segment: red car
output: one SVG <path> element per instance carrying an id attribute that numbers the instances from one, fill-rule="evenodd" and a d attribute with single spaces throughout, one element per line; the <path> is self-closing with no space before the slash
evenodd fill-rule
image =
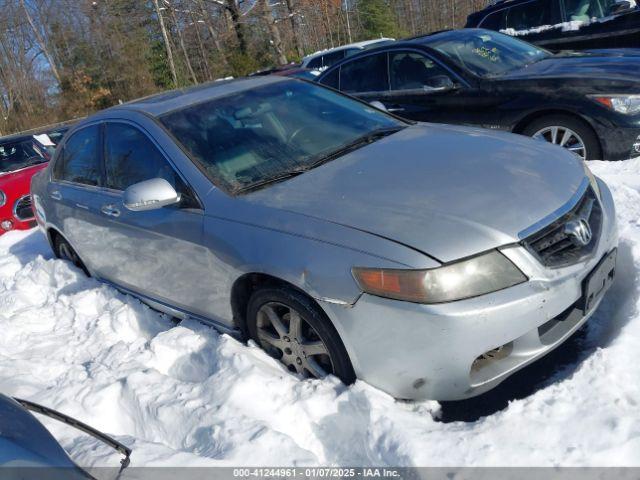
<path id="1" fill-rule="evenodd" d="M 31 204 L 30 189 L 31 179 L 36 173 L 45 168 L 51 157 L 55 144 L 53 139 L 46 135 L 15 135 L 7 137 L 0 138 L 0 235 L 12 230 L 23 230 L 31 228 L 36 225 Z M 50 136 L 55 138 L 63 136 L 61 132 L 57 131 Z"/>

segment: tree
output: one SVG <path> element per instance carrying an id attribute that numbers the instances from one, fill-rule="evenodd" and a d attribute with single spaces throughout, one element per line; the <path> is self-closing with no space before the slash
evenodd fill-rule
<path id="1" fill-rule="evenodd" d="M 167 31 L 162 14 L 162 11 L 159 5 L 158 0 L 153 0 L 154 5 L 162 33 L 163 38 L 165 46 L 167 56 L 173 81 L 175 87 L 178 84 L 177 75 L 170 42 Z"/>
<path id="2" fill-rule="evenodd" d="M 396 37 L 398 29 L 393 10 L 390 5 L 386 0 L 359 0 L 357 6 L 362 25 L 362 31 L 360 36 L 367 39 L 382 37 Z"/>
<path id="3" fill-rule="evenodd" d="M 270 42 L 275 52 L 275 59 L 277 64 L 284 65 L 288 63 L 287 57 L 284 52 L 282 38 L 277 24 L 267 0 L 258 0 L 262 18 L 267 27 L 269 32 Z"/>

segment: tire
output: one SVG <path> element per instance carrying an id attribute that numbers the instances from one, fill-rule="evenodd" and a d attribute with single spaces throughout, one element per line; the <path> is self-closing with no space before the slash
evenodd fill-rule
<path id="1" fill-rule="evenodd" d="M 247 329 L 250 337 L 266 352 L 283 363 L 290 371 L 312 378 L 321 378 L 327 374 L 333 374 L 346 384 L 354 383 L 356 377 L 347 352 L 335 328 L 323 312 L 304 294 L 294 289 L 285 287 L 270 287 L 256 290 L 250 298 L 247 309 Z M 300 334 L 296 335 L 297 328 L 292 328 L 291 320 L 294 310 L 298 314 L 300 321 Z M 282 332 L 278 332 L 274 326 L 269 309 L 279 318 Z M 326 353 L 320 353 L 323 346 Z"/>
<path id="2" fill-rule="evenodd" d="M 584 121 L 578 118 L 568 115 L 557 114 L 543 117 L 537 119 L 525 127 L 522 133 L 527 136 L 534 137 L 542 131 L 554 127 L 571 130 L 580 138 L 586 151 L 584 155 L 577 154 L 587 160 L 597 160 L 602 159 L 602 151 L 599 139 L 597 135 L 591 127 Z M 546 134 L 545 138 L 548 142 L 550 134 Z M 562 135 L 557 135 L 559 142 Z"/>
<path id="3" fill-rule="evenodd" d="M 57 258 L 71 262 L 76 267 L 81 269 L 87 277 L 91 276 L 88 270 L 76 252 L 67 240 L 58 234 L 55 234 L 53 241 L 54 245 L 54 253 Z"/>

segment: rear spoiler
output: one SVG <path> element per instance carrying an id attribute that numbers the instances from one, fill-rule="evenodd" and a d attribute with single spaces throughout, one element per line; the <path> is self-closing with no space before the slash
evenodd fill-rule
<path id="1" fill-rule="evenodd" d="M 130 463 L 131 449 L 119 442 L 94 428 L 75 419 L 59 412 L 32 402 L 17 398 L 13 399 L 26 409 L 33 412 L 41 414 L 77 429 L 101 441 L 117 451 L 125 457 L 120 462 L 121 464 L 120 471 L 124 470 Z"/>

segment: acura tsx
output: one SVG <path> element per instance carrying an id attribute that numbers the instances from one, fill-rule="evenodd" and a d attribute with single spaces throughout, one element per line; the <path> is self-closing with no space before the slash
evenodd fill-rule
<path id="1" fill-rule="evenodd" d="M 36 218 L 57 256 L 69 260 L 89 274 L 178 318 L 194 318 L 241 338 L 249 338 L 302 378 L 333 374 L 348 383 L 360 378 L 400 399 L 461 399 L 483 393 L 562 343 L 590 317 L 614 278 L 617 241 L 614 205 L 610 191 L 577 157 L 558 147 L 516 135 L 455 126 L 410 123 L 333 90 L 301 80 L 278 77 L 257 77 L 211 84 L 157 95 L 108 109 L 82 121 L 68 133 L 48 168 L 33 178 L 32 193 Z"/>

